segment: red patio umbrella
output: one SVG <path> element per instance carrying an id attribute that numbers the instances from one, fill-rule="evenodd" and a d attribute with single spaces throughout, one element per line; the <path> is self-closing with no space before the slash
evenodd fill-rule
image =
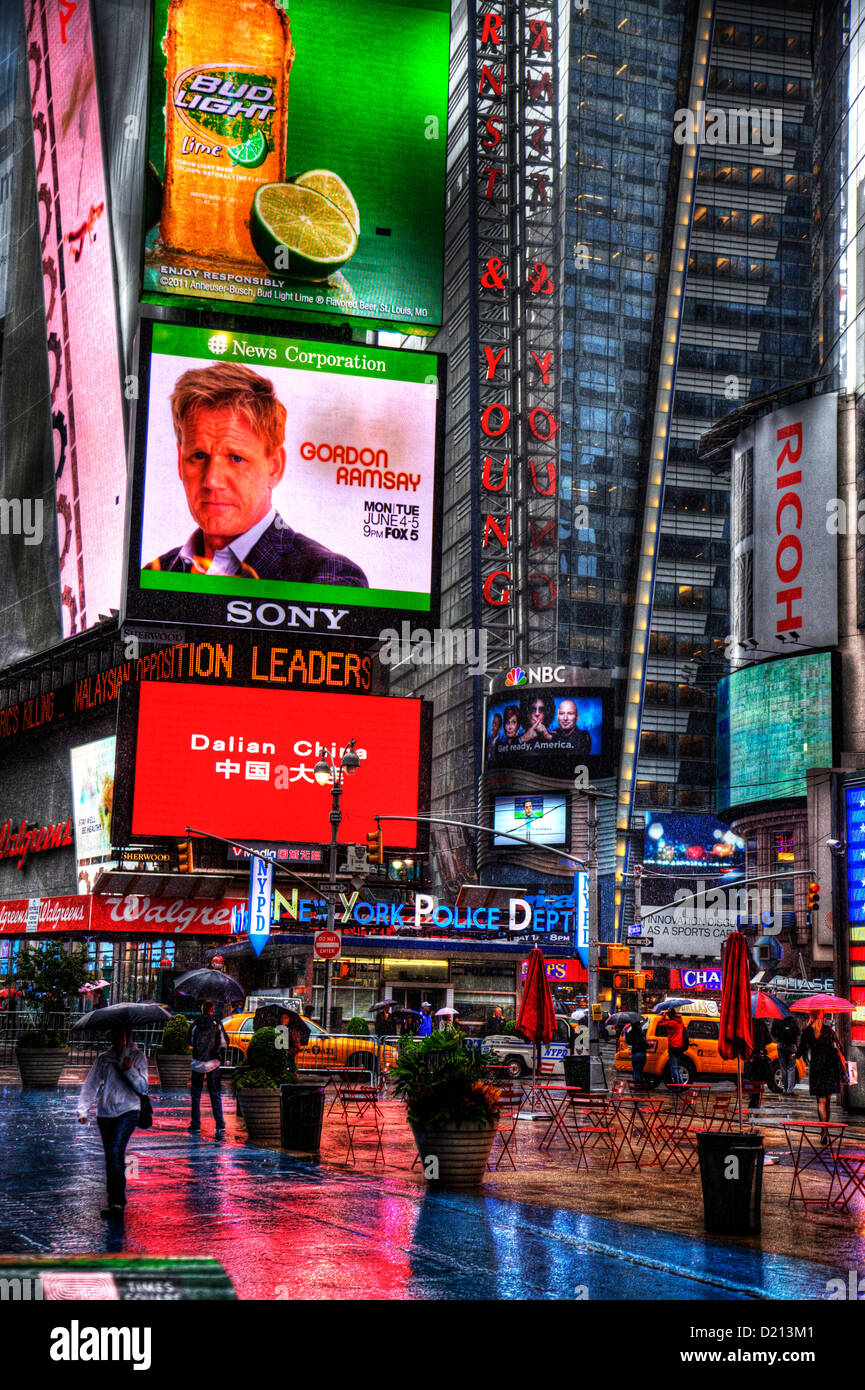
<path id="1" fill-rule="evenodd" d="M 742 1057 L 750 1057 L 753 1047 L 750 983 L 751 969 L 744 935 L 737 930 L 728 935 L 725 945 L 722 964 L 722 987 L 720 1009 L 719 1050 L 721 1057 L 728 1059 L 737 1058 L 737 1086 L 740 1132 L 742 1128 Z"/>
<path id="2" fill-rule="evenodd" d="M 547 978 L 544 954 L 535 946 L 529 955 L 521 1003 L 516 1026 L 533 1044 L 532 1106 L 534 1110 L 537 1062 L 541 1044 L 550 1041 L 555 1034 L 557 1025 L 553 998 Z"/>

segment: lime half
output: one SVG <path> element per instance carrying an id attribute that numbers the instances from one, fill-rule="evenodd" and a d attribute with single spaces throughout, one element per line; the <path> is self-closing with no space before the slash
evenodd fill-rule
<path id="1" fill-rule="evenodd" d="M 228 147 L 227 152 L 235 165 L 251 168 L 257 167 L 263 163 L 267 153 L 267 142 L 261 129 L 254 132 L 247 140 L 238 146 Z"/>
<path id="2" fill-rule="evenodd" d="M 311 189 L 292 184 L 263 184 L 256 192 L 250 220 L 251 237 L 258 255 L 273 272 L 286 278 L 323 281 L 347 262 L 357 249 L 357 235 L 354 228 L 335 204 Z"/>
<path id="3" fill-rule="evenodd" d="M 360 236 L 360 222 L 359 211 L 350 190 L 341 178 L 329 170 L 312 170 L 295 177 L 292 181 L 298 186 L 312 189 L 324 197 L 341 211 L 353 228 L 356 235 Z"/>

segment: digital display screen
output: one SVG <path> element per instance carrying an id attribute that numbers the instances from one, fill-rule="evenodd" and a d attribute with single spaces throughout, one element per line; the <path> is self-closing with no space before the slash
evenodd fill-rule
<path id="1" fill-rule="evenodd" d="M 318 785 L 313 773 L 322 745 L 338 766 L 349 735 L 355 738 L 360 767 L 344 776 L 339 837 L 342 844 L 365 844 L 377 813 L 418 817 L 428 797 L 428 721 L 421 700 L 145 681 L 123 690 L 119 717 L 120 737 L 113 837 L 118 842 L 155 837 L 185 837 L 187 828 L 245 843 L 256 840 L 320 844 L 330 841 L 331 787 Z M 416 821 L 382 821 L 384 844 L 408 848 L 419 844 Z"/>
<path id="2" fill-rule="evenodd" d="M 90 893 L 101 868 L 111 857 L 111 841 L 110 832 L 114 793 L 116 738 L 112 736 L 72 748 L 70 754 L 74 815 L 74 824 L 78 893 Z"/>
<path id="3" fill-rule="evenodd" d="M 612 771 L 612 693 L 605 690 L 553 689 L 538 685 L 488 699 L 486 719 L 486 768 L 518 770 L 549 777 L 573 777 L 576 766 L 586 766 L 590 776 L 606 775 Z"/>
<path id="4" fill-rule="evenodd" d="M 163 303 L 176 298 L 322 321 L 364 320 L 367 327 L 398 325 L 405 332 L 429 334 L 441 323 L 450 23 L 449 0 L 291 0 L 280 5 L 273 0 L 184 0 L 183 5 L 154 0 L 144 278 L 144 297 Z"/>
<path id="5" fill-rule="evenodd" d="M 261 630 L 314 630 L 331 636 L 378 633 L 401 619 L 431 620 L 437 598 L 437 475 L 439 359 L 431 354 L 157 324 L 143 326 L 144 358 L 149 360 L 139 411 L 127 616 Z"/>
<path id="6" fill-rule="evenodd" d="M 832 677 L 830 653 L 817 653 L 782 659 L 739 670 L 721 680 L 718 687 L 717 727 L 718 737 L 718 803 L 721 807 L 806 795 L 806 769 L 833 765 Z"/>
<path id="7" fill-rule="evenodd" d="M 713 815 L 677 812 L 655 812 L 646 812 L 643 859 L 644 864 L 692 869 L 696 871 L 741 872 L 745 864 L 745 842 Z"/>
<path id="8" fill-rule="evenodd" d="M 494 847 L 515 846 L 517 837 L 528 845 L 564 845 L 567 841 L 567 798 L 561 795 L 495 796 L 493 808 Z"/>

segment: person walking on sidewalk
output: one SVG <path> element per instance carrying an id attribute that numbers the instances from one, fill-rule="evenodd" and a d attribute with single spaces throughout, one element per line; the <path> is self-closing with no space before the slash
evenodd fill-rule
<path id="1" fill-rule="evenodd" d="M 221 1023 L 214 1018 L 214 1002 L 205 999 L 201 1004 L 201 1013 L 192 1026 L 190 1037 L 192 1049 L 191 1074 L 191 1114 L 190 1131 L 199 1133 L 201 1126 L 200 1108 L 203 1086 L 206 1077 L 215 1125 L 215 1138 L 222 1138 L 225 1134 L 225 1124 L 222 1106 L 221 1085 L 220 1050 L 228 1047 L 228 1041 Z"/>
<path id="2" fill-rule="evenodd" d="M 635 1087 L 640 1087 L 644 1085 L 643 1072 L 647 1055 L 647 1043 L 641 1020 L 630 1024 L 625 1035 L 625 1040 L 631 1051 L 631 1057 L 633 1080 Z"/>
<path id="3" fill-rule="evenodd" d="M 791 1015 L 785 1018 L 773 1020 L 770 1034 L 777 1045 L 777 1053 L 780 1070 L 780 1078 L 783 1094 L 792 1095 L 798 1082 L 798 1073 L 796 1063 L 796 1052 L 799 1039 L 799 1030 L 795 1018 Z"/>
<path id="4" fill-rule="evenodd" d="M 796 1057 L 805 1057 L 809 1064 L 809 1093 L 817 1099 L 819 1119 L 826 1124 L 830 1121 L 831 1107 L 831 1097 L 839 1092 L 842 1080 L 846 1080 L 847 1066 L 836 1032 L 818 1011 L 810 1014 L 810 1022 L 802 1031 Z M 824 1144 L 828 1143 L 828 1130 L 823 1129 L 821 1139 Z"/>
<path id="5" fill-rule="evenodd" d="M 674 1085 L 681 1085 L 687 1083 L 689 1076 L 687 1068 L 683 1065 L 685 1054 L 690 1045 L 690 1037 L 687 1028 L 678 1012 L 675 1008 L 671 1008 L 667 1014 L 666 1032 L 668 1043 L 668 1059 L 671 1076 Z"/>
<path id="6" fill-rule="evenodd" d="M 104 1146 L 106 1169 L 107 1205 L 100 1211 L 103 1218 L 122 1216 L 126 1201 L 126 1147 L 139 1119 L 142 1096 L 146 1096 L 148 1088 L 147 1060 L 143 1052 L 132 1044 L 130 1030 L 115 1027 L 111 1032 L 111 1048 L 96 1058 L 83 1085 L 78 1101 L 79 1122 L 86 1125 L 89 1111 L 95 1104 L 97 1111 L 97 1123 Z"/>

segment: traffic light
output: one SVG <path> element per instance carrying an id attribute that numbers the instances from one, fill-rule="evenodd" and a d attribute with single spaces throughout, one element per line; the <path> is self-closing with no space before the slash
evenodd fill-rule
<path id="1" fill-rule="evenodd" d="M 191 841 L 178 842 L 178 865 L 180 873 L 193 873 L 193 849 Z"/>
<path id="2" fill-rule="evenodd" d="M 807 905 L 808 911 L 817 911 L 819 908 L 819 898 L 820 890 L 819 883 L 812 881 L 808 885 L 808 898 Z"/>
<path id="3" fill-rule="evenodd" d="M 367 833 L 367 856 L 370 863 L 380 865 L 383 863 L 383 833 L 380 826 L 375 830 Z"/>
<path id="4" fill-rule="evenodd" d="M 627 967 L 631 964 L 631 955 L 629 946 L 609 944 L 606 953 L 607 959 L 606 963 L 608 968 Z"/>
<path id="5" fill-rule="evenodd" d="M 645 972 L 639 971 L 634 973 L 633 980 L 633 986 L 635 991 L 643 991 L 646 987 L 646 976 Z"/>

